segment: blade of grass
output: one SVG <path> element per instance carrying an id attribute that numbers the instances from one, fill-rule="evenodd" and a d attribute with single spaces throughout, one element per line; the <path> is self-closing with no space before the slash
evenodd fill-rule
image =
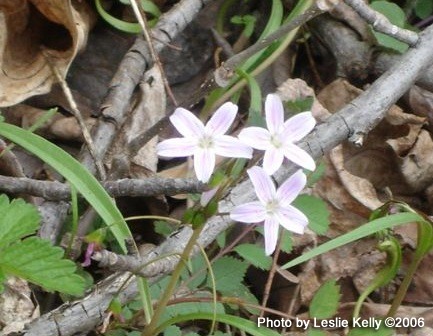
<path id="1" fill-rule="evenodd" d="M 424 221 L 424 219 L 419 215 L 415 213 L 399 213 L 377 219 L 367 223 L 345 234 L 325 243 L 294 259 L 281 267 L 283 269 L 287 269 L 302 263 L 314 257 L 349 243 L 373 234 L 379 231 L 391 228 L 400 225 L 412 222 Z"/>
<path id="2" fill-rule="evenodd" d="M 5 123 L 0 123 L 0 135 L 6 138 L 27 150 L 48 164 L 64 176 L 89 203 L 101 217 L 112 232 L 123 252 L 127 252 L 125 243 L 125 239 L 130 238 L 131 234 L 125 220 L 112 199 L 93 175 L 82 165 L 70 155 L 50 142 L 39 136 L 16 126 Z"/>

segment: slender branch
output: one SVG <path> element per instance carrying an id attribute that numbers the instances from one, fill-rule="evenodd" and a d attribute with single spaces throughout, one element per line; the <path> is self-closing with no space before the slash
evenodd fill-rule
<path id="1" fill-rule="evenodd" d="M 269 46 L 286 35 L 293 30 L 319 15 L 325 12 L 325 10 L 321 9 L 314 4 L 303 13 L 297 16 L 292 20 L 278 28 L 275 32 L 258 41 L 248 48 L 230 58 L 219 67 L 214 73 L 215 82 L 220 86 L 223 87 L 227 86 L 234 74 L 236 68 L 238 67 L 256 53 Z"/>
<path id="2" fill-rule="evenodd" d="M 103 186 L 111 196 L 116 197 L 128 196 L 135 197 L 142 197 L 162 195 L 173 195 L 185 193 L 200 193 L 207 190 L 207 186 L 196 179 L 191 179 L 151 177 L 146 179 L 122 179 L 115 181 L 109 181 L 103 182 Z M 55 181 L 43 181 L 20 177 L 19 178 L 0 175 L 0 191 L 8 193 L 19 194 L 27 194 L 42 197 L 48 200 L 65 201 L 70 199 L 70 187 L 66 184 Z"/>
<path id="3" fill-rule="evenodd" d="M 70 89 L 62 75 L 60 74 L 59 70 L 51 60 L 50 55 L 44 51 L 43 53 L 44 56 L 59 84 L 69 105 L 70 109 L 78 123 L 80 127 L 86 146 L 94 161 L 95 166 L 98 174 L 101 180 L 104 180 L 106 175 L 102 162 L 96 155 L 95 146 L 89 130 L 81 113 Z"/>
<path id="4" fill-rule="evenodd" d="M 355 11 L 365 20 L 372 25 L 375 30 L 395 38 L 402 42 L 406 43 L 410 46 L 414 46 L 418 43 L 419 38 L 418 34 L 414 32 L 397 26 L 393 24 L 382 14 L 374 10 L 370 7 L 362 0 L 344 0 L 345 3 L 351 7 Z"/>
<path id="5" fill-rule="evenodd" d="M 148 45 L 151 56 L 154 62 L 157 66 L 161 74 L 162 80 L 167 93 L 171 99 L 174 105 L 177 106 L 177 102 L 171 89 L 168 82 L 164 69 L 157 53 L 153 44 L 152 35 L 150 31 L 149 33 L 148 22 L 146 16 L 141 5 L 138 4 L 138 0 L 132 0 L 130 3 L 136 17 L 142 29 L 143 34 Z"/>

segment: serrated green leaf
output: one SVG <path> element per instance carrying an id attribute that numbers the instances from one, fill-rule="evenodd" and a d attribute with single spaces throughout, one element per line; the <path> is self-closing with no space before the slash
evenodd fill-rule
<path id="1" fill-rule="evenodd" d="M 263 248 L 253 244 L 242 244 L 235 247 L 234 250 L 243 258 L 257 268 L 264 270 L 269 270 L 272 264 L 272 258 L 266 255 Z"/>
<path id="2" fill-rule="evenodd" d="M 336 284 L 336 282 L 334 279 L 330 279 L 322 285 L 319 289 L 315 294 L 311 302 L 309 310 L 309 314 L 311 318 L 324 319 L 330 318 L 335 315 L 337 311 L 340 298 L 340 286 Z"/>
<path id="3" fill-rule="evenodd" d="M 0 267 L 4 273 L 14 275 L 41 286 L 48 290 L 61 292 L 73 295 L 82 295 L 85 287 L 85 282 L 83 278 L 74 273 L 76 269 L 75 264 L 71 261 L 63 258 L 63 250 L 58 247 L 52 246 L 49 241 L 41 239 L 37 237 L 30 237 L 9 246 L 1 250 L 0 257 Z"/>
<path id="4" fill-rule="evenodd" d="M 172 325 L 173 326 L 169 326 L 164 332 L 164 336 L 182 336 L 182 333 L 180 328 L 176 326 Z"/>
<path id="5" fill-rule="evenodd" d="M 0 249 L 5 247 L 9 244 L 17 241 L 24 237 L 35 233 L 39 226 L 40 220 L 39 214 L 36 208 L 20 199 L 14 199 L 10 204 L 7 195 L 0 195 Z"/>
<path id="6" fill-rule="evenodd" d="M 207 274 L 207 269 L 206 264 L 204 260 L 203 255 L 199 254 L 192 258 L 192 260 L 190 261 L 188 269 L 184 269 L 181 274 L 181 278 L 183 281 L 187 281 L 188 288 L 192 290 L 196 289 L 203 284 L 206 278 Z"/>
<path id="7" fill-rule="evenodd" d="M 324 201 L 314 196 L 308 195 L 300 195 L 293 203 L 293 205 L 305 214 L 309 220 L 308 227 L 312 230 L 318 234 L 324 234 L 327 230 L 330 224 L 329 217 L 329 212 L 326 205 Z"/>
<path id="8" fill-rule="evenodd" d="M 212 264 L 212 267 L 214 274 L 216 282 L 216 290 L 222 292 L 229 293 L 237 290 L 240 284 L 242 284 L 248 265 L 243 261 L 230 257 L 226 256 L 219 259 Z M 211 279 L 208 275 L 207 282 L 207 286 L 210 288 L 212 285 Z"/>

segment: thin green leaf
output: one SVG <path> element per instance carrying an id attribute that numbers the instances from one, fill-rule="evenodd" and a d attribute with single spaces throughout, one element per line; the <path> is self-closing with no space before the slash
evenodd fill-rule
<path id="1" fill-rule="evenodd" d="M 39 214 L 36 208 L 20 199 L 14 199 L 10 204 L 7 195 L 0 195 L 0 248 L 3 248 L 10 244 L 19 240 L 24 237 L 35 233 L 39 226 L 40 220 Z"/>
<path id="2" fill-rule="evenodd" d="M 250 96 L 251 98 L 247 121 L 248 125 L 253 126 L 265 127 L 264 119 L 261 113 L 262 107 L 262 100 L 261 91 L 260 87 L 254 77 L 250 75 L 246 72 L 240 69 L 235 72 L 241 77 L 246 79 L 248 83 L 250 91 Z"/>
<path id="3" fill-rule="evenodd" d="M 116 18 L 108 13 L 102 6 L 100 2 L 100 0 L 95 0 L 95 5 L 98 12 L 105 21 L 117 29 L 124 32 L 130 33 L 137 34 L 141 32 L 141 28 L 139 24 L 137 23 L 132 23 L 121 20 Z"/>
<path id="4" fill-rule="evenodd" d="M 251 264 L 257 268 L 264 270 L 269 270 L 272 264 L 272 258 L 266 255 L 263 248 L 253 244 L 242 244 L 235 247 L 234 250 L 244 259 Z"/>
<path id="5" fill-rule="evenodd" d="M 0 123 L 0 135 L 5 137 L 32 153 L 51 166 L 66 178 L 82 195 L 91 205 L 109 227 L 115 237 L 123 252 L 126 252 L 125 239 L 132 237 L 129 229 L 120 212 L 113 201 L 102 186 L 90 172 L 70 155 L 50 142 L 39 136 L 16 126 L 4 123 Z"/>
<path id="6" fill-rule="evenodd" d="M 227 324 L 237 328 L 253 336 L 278 336 L 279 333 L 261 326 L 259 327 L 256 322 L 251 321 L 240 317 L 224 314 L 217 314 L 215 319 L 219 322 Z M 166 328 L 170 325 L 181 322 L 195 320 L 212 320 L 215 316 L 211 313 L 202 312 L 198 313 L 183 315 L 179 315 L 174 317 L 159 327 L 155 330 L 155 334 L 157 334 Z"/>
<path id="7" fill-rule="evenodd" d="M 8 246 L 0 251 L 0 267 L 4 273 L 14 275 L 39 285 L 48 290 L 61 292 L 73 295 L 82 295 L 85 287 L 85 282 L 83 278 L 75 274 L 76 266 L 72 261 L 63 258 L 63 251 L 61 248 L 52 246 L 49 241 L 41 239 L 37 237 L 31 237 Z"/>
<path id="8" fill-rule="evenodd" d="M 363 225 L 353 230 L 352 231 L 325 243 L 319 246 L 282 266 L 283 269 L 287 269 L 302 263 L 314 257 L 327 252 L 336 248 L 360 239 L 380 231 L 411 222 L 418 221 L 424 221 L 424 219 L 419 215 L 415 213 L 398 213 L 374 220 Z"/>
<path id="9" fill-rule="evenodd" d="M 340 286 L 335 283 L 337 282 L 333 279 L 330 279 L 322 285 L 319 289 L 315 294 L 311 302 L 309 310 L 309 314 L 311 318 L 324 319 L 328 319 L 334 316 L 337 311 L 340 298 Z"/>

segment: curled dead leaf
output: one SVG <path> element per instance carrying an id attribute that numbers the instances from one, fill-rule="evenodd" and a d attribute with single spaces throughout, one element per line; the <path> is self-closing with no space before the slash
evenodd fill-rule
<path id="1" fill-rule="evenodd" d="M 77 52 L 85 46 L 90 25 L 92 21 L 89 8 L 85 1 L 62 0 L 2 0 L 0 4 L 0 30 L 7 33 L 0 34 L 0 102 L 0 107 L 10 106 L 18 103 L 31 96 L 45 93 L 49 91 L 52 85 L 56 80 L 49 63 L 57 69 L 64 77 Z"/>

